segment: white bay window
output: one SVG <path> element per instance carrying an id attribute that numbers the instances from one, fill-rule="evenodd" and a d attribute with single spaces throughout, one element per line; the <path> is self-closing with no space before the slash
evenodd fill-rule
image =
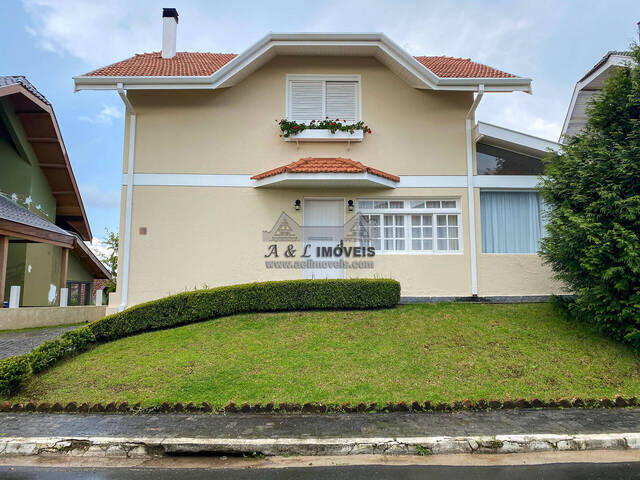
<path id="1" fill-rule="evenodd" d="M 366 245 L 375 247 L 377 253 L 403 253 L 426 254 L 461 253 L 462 249 L 460 199 L 422 199 L 400 200 L 360 199 L 357 203 Z"/>

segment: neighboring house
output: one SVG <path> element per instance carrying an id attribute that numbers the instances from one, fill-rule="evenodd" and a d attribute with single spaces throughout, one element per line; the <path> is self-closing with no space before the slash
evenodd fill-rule
<path id="1" fill-rule="evenodd" d="M 608 79 L 614 69 L 627 65 L 633 60 L 630 56 L 630 52 L 620 51 L 609 51 L 605 56 L 578 81 L 575 87 L 563 126 L 559 142 L 565 142 L 567 138 L 572 136 L 580 132 L 585 127 L 587 119 L 587 114 L 586 110 L 590 99 L 601 91 L 605 80 Z"/>
<path id="2" fill-rule="evenodd" d="M 82 240 L 91 240 L 91 231 L 53 110 L 46 98 L 23 76 L 0 76 L 0 302 L 9 300 L 10 286 L 20 286 L 20 306 L 44 306 L 60 304 L 59 292 L 61 287 L 69 288 L 69 304 L 90 304 L 93 280 L 110 278 L 109 272 Z"/>
<path id="3" fill-rule="evenodd" d="M 118 290 L 110 298 L 110 309 L 121 308 L 195 287 L 292 278 L 355 277 L 393 277 L 401 282 L 404 297 L 532 296 L 547 295 L 560 291 L 536 253 L 544 229 L 541 205 L 535 190 L 542 169 L 540 158 L 558 144 L 488 124 L 475 124 L 474 112 L 483 95 L 501 92 L 530 92 L 531 81 L 463 58 L 410 55 L 382 34 L 270 34 L 241 54 L 175 52 L 177 11 L 164 9 L 163 52 L 145 53 L 74 78 L 76 90 L 117 90 L 126 105 Z M 375 247 L 376 257 L 347 258 L 367 262 L 358 269 L 323 263 L 322 248 L 336 245 L 357 214 L 367 235 L 362 246 Z M 372 133 L 361 130 L 351 133 L 308 129 L 297 135 L 283 136 L 278 123 L 283 118 L 305 124 L 327 118 L 349 123 L 364 121 Z M 275 263 L 274 243 L 279 248 L 277 262 L 300 260 L 308 243 L 311 262 L 300 264 Z"/>

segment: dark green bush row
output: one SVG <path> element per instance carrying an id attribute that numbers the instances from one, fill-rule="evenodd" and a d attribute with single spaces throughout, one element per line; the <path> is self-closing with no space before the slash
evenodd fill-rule
<path id="1" fill-rule="evenodd" d="M 186 292 L 135 306 L 122 312 L 108 316 L 88 325 L 98 341 L 111 340 L 144 331 L 170 327 L 239 313 L 325 309 L 364 309 L 392 307 L 398 303 L 400 295 L 400 285 L 396 280 L 382 279 L 350 279 L 348 280 L 305 280 L 253 283 Z"/>
<path id="2" fill-rule="evenodd" d="M 66 356 L 85 350 L 90 344 L 99 341 L 108 341 L 147 331 L 177 326 L 239 313 L 275 311 L 388 308 L 396 305 L 400 297 L 400 285 L 397 281 L 388 279 L 351 279 L 347 280 L 300 280 L 256 283 L 185 292 L 135 306 L 124 311 L 105 317 L 73 331 L 67 332 L 58 338 L 44 343 L 29 354 L 0 361 L 0 393 L 9 393 L 17 389 L 30 373 L 37 373 L 51 366 Z"/>

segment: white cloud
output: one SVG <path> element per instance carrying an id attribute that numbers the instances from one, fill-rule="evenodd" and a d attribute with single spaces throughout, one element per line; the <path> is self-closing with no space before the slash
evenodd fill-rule
<path id="1" fill-rule="evenodd" d="M 113 253 L 113 249 L 103 244 L 102 240 L 96 237 L 93 237 L 90 243 L 85 241 L 85 243 L 96 256 L 100 259 L 108 257 Z"/>
<path id="2" fill-rule="evenodd" d="M 79 120 L 87 122 L 94 123 L 112 125 L 114 119 L 119 119 L 123 116 L 121 108 L 111 105 L 103 104 L 101 109 L 96 115 L 92 117 L 86 116 L 82 116 L 78 117 Z"/>
<path id="3" fill-rule="evenodd" d="M 120 207 L 120 201 L 121 197 L 120 192 L 116 190 L 108 191 L 104 191 L 95 185 L 91 184 L 82 184 L 80 188 L 81 193 L 84 204 L 87 207 L 107 209 L 118 208 Z"/>

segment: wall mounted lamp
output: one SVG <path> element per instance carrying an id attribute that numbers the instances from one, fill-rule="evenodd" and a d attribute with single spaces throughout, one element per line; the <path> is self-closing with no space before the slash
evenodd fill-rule
<path id="1" fill-rule="evenodd" d="M 348 200 L 347 204 L 348 206 L 348 211 L 350 211 L 350 212 L 354 210 L 354 201 L 352 200 Z"/>
<path id="2" fill-rule="evenodd" d="M 294 204 L 295 210 L 300 210 L 301 208 L 301 201 L 300 199 L 296 199 Z"/>

